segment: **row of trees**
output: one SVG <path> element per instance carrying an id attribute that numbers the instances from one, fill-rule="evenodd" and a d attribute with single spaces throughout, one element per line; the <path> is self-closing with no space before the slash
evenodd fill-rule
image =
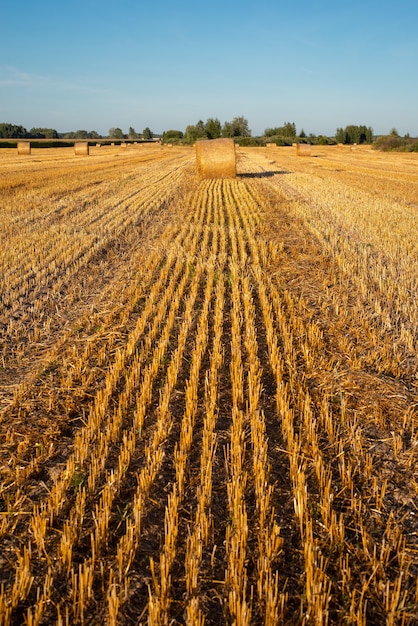
<path id="1" fill-rule="evenodd" d="M 233 118 L 230 122 L 226 121 L 223 126 L 218 118 L 208 118 L 205 124 L 201 119 L 195 125 L 188 125 L 184 133 L 179 130 L 168 130 L 163 133 L 162 138 L 163 142 L 174 141 L 180 141 L 191 144 L 198 140 L 205 139 L 215 139 L 223 137 L 233 138 L 236 137 L 251 137 L 251 131 L 249 127 L 247 119 L 241 116 Z"/>
<path id="2" fill-rule="evenodd" d="M 62 133 L 58 133 L 56 129 L 48 128 L 31 128 L 29 131 L 21 125 L 16 125 L 8 123 L 0 123 L 0 138 L 6 139 L 10 138 L 25 139 L 37 138 L 42 139 L 98 139 L 104 137 L 94 130 L 89 131 L 85 130 L 79 130 Z M 128 133 L 124 134 L 120 128 L 113 128 L 109 129 L 108 137 L 114 139 L 138 139 L 151 140 L 154 136 L 151 130 L 147 127 L 143 130 L 142 134 L 136 132 L 134 128 L 130 127 Z"/>
<path id="3" fill-rule="evenodd" d="M 129 127 L 128 133 L 124 134 L 122 130 L 118 127 L 114 128 L 110 128 L 108 132 L 109 138 L 120 139 L 130 139 L 132 140 L 141 138 L 145 140 L 150 140 L 154 138 L 154 134 L 148 126 L 143 130 L 142 134 L 136 132 L 136 131 L 133 127 Z"/>
<path id="4" fill-rule="evenodd" d="M 295 138 L 297 134 L 296 131 L 296 126 L 294 122 L 285 122 L 283 126 L 279 127 L 270 128 L 266 128 L 264 132 L 264 136 L 269 137 L 281 136 L 284 137 Z M 304 131 L 300 131 L 303 132 L 303 136 L 305 136 Z"/>
<path id="5" fill-rule="evenodd" d="M 350 144 L 371 144 L 373 141 L 373 130 L 371 127 L 367 127 L 363 125 L 358 126 L 354 125 L 349 125 L 344 128 L 337 128 L 335 138 L 337 143 Z"/>
<path id="6" fill-rule="evenodd" d="M 184 132 L 180 130 L 165 130 L 161 138 L 165 142 L 183 143 L 192 144 L 199 139 L 214 139 L 222 137 L 235 138 L 242 144 L 251 145 L 262 145 L 269 141 L 280 145 L 292 145 L 295 141 L 304 143 L 319 144 L 339 143 L 348 144 L 370 144 L 374 142 L 373 129 L 364 125 L 349 125 L 344 128 L 337 128 L 334 138 L 322 135 L 306 134 L 302 128 L 298 135 L 295 122 L 285 122 L 282 126 L 266 128 L 262 137 L 253 138 L 247 119 L 241 115 L 221 124 L 219 118 L 208 118 L 206 122 L 200 120 L 195 124 L 187 126 Z M 51 128 L 31 128 L 29 132 L 23 126 L 6 123 L 0 123 L 0 139 L 14 138 L 77 139 L 97 139 L 104 138 L 98 132 L 82 130 L 60 133 Z M 148 141 L 157 136 L 147 126 L 140 134 L 131 126 L 126 134 L 118 127 L 111 127 L 108 132 L 108 138 L 119 140 L 128 139 L 140 139 Z M 391 149 L 411 144 L 407 134 L 402 141 L 396 129 L 392 129 L 385 139 L 379 138 L 377 141 Z"/>
<path id="7" fill-rule="evenodd" d="M 408 132 L 402 138 L 394 127 L 389 135 L 381 136 L 377 138 L 373 145 L 373 148 L 378 150 L 385 151 L 418 152 L 418 138 L 411 138 Z"/>
<path id="8" fill-rule="evenodd" d="M 248 145 L 263 145 L 263 143 L 271 142 L 280 145 L 291 145 L 295 142 L 318 144 L 342 143 L 349 144 L 373 143 L 373 131 L 371 127 L 350 125 L 343 129 L 338 127 L 335 137 L 329 137 L 322 135 L 306 134 L 302 128 L 298 135 L 295 122 L 285 122 L 282 126 L 266 128 L 262 137 L 253 138 L 246 118 L 241 116 L 233 118 L 231 122 L 226 122 L 222 125 L 218 118 L 209 118 L 205 123 L 200 119 L 196 124 L 187 126 L 185 132 L 178 130 L 168 130 L 163 133 L 162 138 L 163 142 L 172 142 L 193 144 L 196 140 L 205 139 L 215 139 L 221 137 L 230 137 L 239 139 L 240 143 Z"/>

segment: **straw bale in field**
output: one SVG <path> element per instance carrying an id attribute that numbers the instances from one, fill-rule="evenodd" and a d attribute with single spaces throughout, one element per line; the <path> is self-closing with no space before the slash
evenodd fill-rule
<path id="1" fill-rule="evenodd" d="M 236 162 L 235 145 L 233 139 L 224 138 L 218 139 L 197 141 L 195 145 L 196 153 L 196 163 L 197 173 L 200 178 L 208 179 L 215 178 L 236 178 Z"/>
<path id="2" fill-rule="evenodd" d="M 17 145 L 17 150 L 19 155 L 30 155 L 31 153 L 31 146 L 30 142 L 26 141 L 22 142 L 18 142 Z"/>
<path id="3" fill-rule="evenodd" d="M 122 149 L 126 149 L 127 148 L 127 144 L 128 143 L 124 142 L 120 144 L 120 146 Z"/>
<path id="4" fill-rule="evenodd" d="M 276 147 L 276 143 L 272 142 L 268 142 L 267 144 L 266 142 L 266 147 L 273 148 L 271 147 Z"/>
<path id="5" fill-rule="evenodd" d="M 89 155 L 89 146 L 88 142 L 76 142 L 74 145 L 74 151 L 75 155 Z"/>
<path id="6" fill-rule="evenodd" d="M 296 144 L 296 152 L 297 156 L 310 156 L 311 154 L 311 148 L 310 144 L 298 144 L 300 143 Z"/>

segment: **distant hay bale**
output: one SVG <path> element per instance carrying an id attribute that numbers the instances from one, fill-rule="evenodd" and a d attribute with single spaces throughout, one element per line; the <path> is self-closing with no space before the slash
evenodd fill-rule
<path id="1" fill-rule="evenodd" d="M 302 144 L 298 143 L 297 145 L 296 143 L 296 155 L 299 156 L 310 156 L 311 154 L 311 148 L 310 144 Z"/>
<path id="2" fill-rule="evenodd" d="M 122 149 L 126 149 L 127 148 L 127 144 L 128 143 L 124 142 L 120 144 L 120 146 Z"/>
<path id="3" fill-rule="evenodd" d="M 100 143 L 96 143 L 96 147 L 99 148 L 101 147 L 101 144 Z"/>
<path id="4" fill-rule="evenodd" d="M 82 156 L 90 155 L 89 154 L 89 146 L 88 142 L 76 142 L 74 145 L 74 151 L 75 155 Z"/>
<path id="5" fill-rule="evenodd" d="M 199 177 L 204 179 L 219 178 L 236 178 L 236 157 L 234 139 L 224 138 L 218 139 L 197 141 L 195 145 L 196 153 L 196 163 L 197 173 Z"/>
<path id="6" fill-rule="evenodd" d="M 30 155 L 31 153 L 31 146 L 30 142 L 26 141 L 22 141 L 24 142 L 18 142 L 17 145 L 17 150 L 19 155 Z"/>
<path id="7" fill-rule="evenodd" d="M 266 142 L 266 147 L 270 148 L 277 147 L 276 144 L 277 143 L 272 142 L 268 142 L 267 144 Z"/>

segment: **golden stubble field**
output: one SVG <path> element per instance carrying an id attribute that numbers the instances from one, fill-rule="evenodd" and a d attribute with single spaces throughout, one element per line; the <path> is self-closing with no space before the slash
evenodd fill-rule
<path id="1" fill-rule="evenodd" d="M 0 624 L 189 624 L 418 624 L 418 408 L 417 347 L 418 324 L 418 155 L 376 153 L 366 148 L 317 147 L 306 157 L 297 157 L 293 148 L 239 149 L 237 179 L 198 181 L 193 148 L 135 147 L 92 148 L 88 157 L 75 157 L 73 149 L 33 149 L 29 157 L 4 148 L 0 157 Z"/>

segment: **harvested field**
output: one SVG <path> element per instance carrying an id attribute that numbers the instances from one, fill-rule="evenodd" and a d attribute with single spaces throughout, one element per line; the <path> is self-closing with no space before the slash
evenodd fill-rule
<path id="1" fill-rule="evenodd" d="M 89 159 L 76 158 L 73 148 L 32 149 L 31 159 L 21 159 L 13 149 L 0 150 L 0 624 L 290 624 L 418 624 L 418 306 L 418 242 L 417 233 L 418 155 L 375 153 L 358 145 L 356 152 L 336 147 L 312 147 L 311 155 L 301 160 L 292 148 L 241 149 L 237 154 L 237 178 L 201 181 L 196 175 L 194 148 L 91 147 Z"/>

